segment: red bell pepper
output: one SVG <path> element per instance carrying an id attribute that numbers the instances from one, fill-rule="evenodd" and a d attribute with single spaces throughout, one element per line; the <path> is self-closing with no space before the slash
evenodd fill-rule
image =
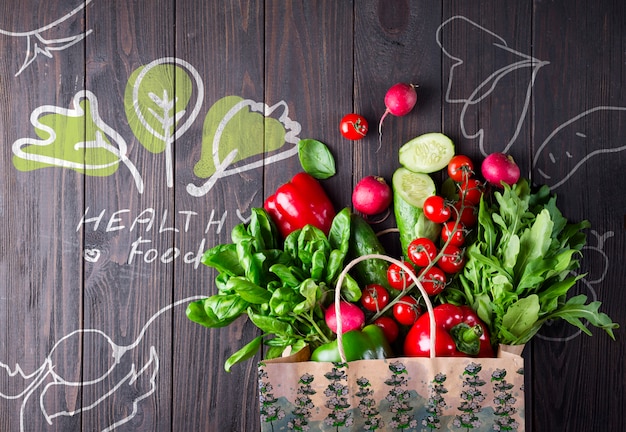
<path id="1" fill-rule="evenodd" d="M 293 231 L 301 228 L 308 224 L 315 226 L 328 235 L 333 220 L 336 214 L 335 210 L 325 191 L 317 180 L 305 172 L 297 173 L 288 183 L 279 187 L 273 195 L 267 198 L 264 204 L 264 208 L 270 215 L 284 238 Z"/>
<path id="2" fill-rule="evenodd" d="M 458 306 L 450 304 L 442 304 L 433 308 L 436 326 L 435 341 L 435 356 L 440 357 L 493 357 L 494 353 L 489 337 L 487 327 L 469 306 Z M 426 357 L 430 356 L 430 328 L 429 313 L 425 313 L 418 318 L 407 334 L 404 345 L 404 352 L 405 356 Z"/>

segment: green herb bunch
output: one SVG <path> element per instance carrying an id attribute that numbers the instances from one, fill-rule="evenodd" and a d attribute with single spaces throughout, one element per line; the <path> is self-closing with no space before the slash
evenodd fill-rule
<path id="1" fill-rule="evenodd" d="M 505 184 L 503 191 L 495 191 L 488 202 L 485 197 L 481 200 L 475 241 L 466 250 L 467 261 L 463 273 L 459 275 L 460 288 L 469 304 L 489 327 L 493 344 L 519 345 L 528 342 L 548 320 L 563 319 L 588 334 L 592 334 L 583 321 L 603 329 L 614 339 L 613 329 L 619 327 L 604 313 L 599 312 L 600 302 L 595 301 L 588 304 L 586 295 L 567 296 L 569 291 L 583 275 L 573 273 L 579 266 L 579 260 L 582 256 L 581 251 L 586 242 L 584 230 L 590 226 L 589 222 L 569 223 L 556 206 L 556 198 L 545 185 L 533 194 L 527 180 L 523 179 L 511 187 Z"/>

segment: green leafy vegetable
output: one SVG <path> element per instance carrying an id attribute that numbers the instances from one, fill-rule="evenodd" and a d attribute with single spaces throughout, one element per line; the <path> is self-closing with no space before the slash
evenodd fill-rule
<path id="1" fill-rule="evenodd" d="M 226 326 L 244 315 L 263 333 L 231 356 L 225 363 L 225 369 L 229 370 L 234 365 L 255 355 L 263 345 L 267 346 L 266 358 L 278 357 L 289 346 L 293 351 L 308 345 L 313 349 L 322 344 L 329 342 L 332 333 L 325 323 L 323 310 L 334 298 L 333 292 L 350 248 L 352 217 L 349 207 L 342 210 L 334 218 L 328 237 L 318 228 L 308 225 L 291 233 L 281 242 L 278 230 L 264 209 L 254 208 L 249 223 L 236 225 L 231 232 L 232 243 L 218 245 L 204 252 L 202 263 L 219 271 L 215 279 L 216 294 L 188 305 L 187 315 L 190 320 L 211 328 Z M 358 300 L 362 291 L 352 276 L 347 276 L 341 288 L 342 297 L 350 301 Z"/>
<path id="2" fill-rule="evenodd" d="M 312 139 L 304 139 L 299 141 L 298 146 L 298 154 L 303 170 L 315 178 L 320 179 L 326 179 L 336 174 L 335 160 L 328 147 L 322 142 Z"/>
<path id="3" fill-rule="evenodd" d="M 556 199 L 545 185 L 533 194 L 527 180 L 523 179 L 513 186 L 506 185 L 503 191 L 494 191 L 492 203 L 481 199 L 478 218 L 479 222 L 475 240 L 466 250 L 467 261 L 463 273 L 459 275 L 460 288 L 466 300 L 489 327 L 493 344 L 525 344 L 538 332 L 542 325 L 550 320 L 563 319 L 590 335 L 583 320 L 604 330 L 614 339 L 613 329 L 619 327 L 607 315 L 599 311 L 600 302 L 587 303 L 587 296 L 581 295 L 567 299 L 568 292 L 582 276 L 575 274 L 586 238 L 583 230 L 590 226 L 588 222 L 568 223 L 556 206 Z"/>

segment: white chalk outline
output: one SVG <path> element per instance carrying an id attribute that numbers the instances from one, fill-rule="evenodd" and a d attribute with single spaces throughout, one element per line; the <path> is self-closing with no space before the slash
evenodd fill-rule
<path id="1" fill-rule="evenodd" d="M 527 89 L 523 107 L 514 132 L 507 144 L 499 151 L 506 153 L 517 139 L 528 111 L 532 93 L 532 88 L 539 69 L 549 63 L 509 48 L 505 40 L 496 34 L 490 31 L 464 16 L 457 15 L 445 20 L 438 28 L 436 32 L 436 42 L 444 54 L 454 61 L 450 69 L 445 97 L 445 101 L 449 103 L 459 103 L 463 104 L 459 122 L 462 134 L 465 138 L 470 139 L 478 138 L 480 151 L 485 157 L 489 154 L 484 148 L 484 129 L 480 128 L 475 134 L 468 133 L 465 124 L 465 116 L 468 109 L 488 96 L 493 92 L 500 80 L 510 73 L 518 69 L 529 67 L 533 69 Z M 468 98 L 455 99 L 450 96 L 454 80 L 454 72 L 456 68 L 464 64 L 464 60 L 453 55 L 445 48 L 440 34 L 445 26 L 457 20 L 463 20 L 502 42 L 493 44 L 494 47 L 504 50 L 521 58 L 521 60 L 499 69 L 492 73 L 474 90 Z"/>
<path id="2" fill-rule="evenodd" d="M 559 126 L 550 134 L 538 148 L 534 156 L 532 166 L 540 176 L 547 180 L 553 179 L 549 174 L 540 169 L 536 168 L 538 161 L 546 147 L 559 132 L 582 118 L 592 113 L 599 111 L 626 111 L 626 107 L 612 106 L 598 106 L 582 112 Z M 561 180 L 550 186 L 550 190 L 554 190 L 562 185 L 585 163 L 594 156 L 601 154 L 619 152 L 626 150 L 626 145 L 622 145 L 614 148 L 600 148 L 589 153 L 582 158 L 576 164 Z M 549 152 L 549 156 L 552 161 L 555 161 L 553 154 Z M 577 132 L 577 136 L 586 137 L 583 133 Z M 566 156 L 571 157 L 568 152 Z"/>
<path id="3" fill-rule="evenodd" d="M 165 57 L 153 61 L 142 68 L 134 83 L 132 91 L 132 100 L 134 112 L 143 127 L 153 136 L 165 142 L 166 179 L 168 188 L 172 188 L 174 184 L 173 161 L 173 155 L 172 146 L 176 140 L 182 136 L 192 125 L 198 116 L 204 101 L 204 85 L 199 73 L 191 64 L 184 60 L 174 57 Z M 182 125 L 176 127 L 176 121 L 185 116 L 185 110 L 175 113 L 171 117 L 169 111 L 175 107 L 176 99 L 172 102 L 164 89 L 165 93 L 161 99 L 152 93 L 149 95 L 157 105 L 165 109 L 162 116 L 150 109 L 151 114 L 163 125 L 163 134 L 153 129 L 142 113 L 139 98 L 139 92 L 143 79 L 153 68 L 163 64 L 172 64 L 180 66 L 187 70 L 195 82 L 197 93 L 196 98 L 196 102 L 190 114 Z M 170 129 L 174 130 L 174 134 L 169 134 Z"/>
<path id="4" fill-rule="evenodd" d="M 26 52 L 25 59 L 20 69 L 16 72 L 15 77 L 19 76 L 30 64 L 34 62 L 39 54 L 41 54 L 49 58 L 53 58 L 52 51 L 61 51 L 70 47 L 83 40 L 92 33 L 92 30 L 88 30 L 80 34 L 63 38 L 53 39 L 47 39 L 42 36 L 42 33 L 61 24 L 69 19 L 85 8 L 89 4 L 94 0 L 83 0 L 79 5 L 67 14 L 52 22 L 39 28 L 33 30 L 22 32 L 16 32 L 0 29 L 0 34 L 12 37 L 21 37 L 26 38 Z M 39 41 L 43 46 L 38 45 Z"/>
<path id="5" fill-rule="evenodd" d="M 219 123 L 213 138 L 212 145 L 212 152 L 213 160 L 216 171 L 204 183 L 199 186 L 189 183 L 187 186 L 187 191 L 191 196 L 199 197 L 207 194 L 220 178 L 236 174 L 267 165 L 297 155 L 298 151 L 297 145 L 299 141 L 298 135 L 301 131 L 301 127 L 300 123 L 289 118 L 289 111 L 286 101 L 281 101 L 271 106 L 262 102 L 258 102 L 248 99 L 243 99 L 232 107 L 224 116 Z M 229 169 L 227 167 L 232 163 L 236 156 L 238 150 L 234 148 L 221 162 L 219 159 L 219 146 L 222 135 L 227 124 L 238 112 L 248 106 L 251 111 L 261 113 L 267 117 L 282 107 L 283 111 L 278 119 L 284 126 L 286 130 L 285 138 L 285 142 L 294 145 L 291 148 L 272 155 L 248 164 Z"/>
<path id="6" fill-rule="evenodd" d="M 12 370 L 6 363 L 0 362 L 0 370 L 4 370 L 10 377 L 19 376 L 24 380 L 33 380 L 24 390 L 17 394 L 11 395 L 0 393 L 0 398 L 11 400 L 23 399 L 20 409 L 20 432 L 26 432 L 25 408 L 30 398 L 46 379 L 52 378 L 52 382 L 46 384 L 42 389 L 39 402 L 40 409 L 47 423 L 52 425 L 54 418 L 72 416 L 95 408 L 110 397 L 125 384 L 131 385 L 144 374 L 153 371 L 149 376 L 150 389 L 145 393 L 140 395 L 132 401 L 133 409 L 131 413 L 124 418 L 106 427 L 100 432 L 109 432 L 131 420 L 137 414 L 139 403 L 150 396 L 156 391 L 159 368 L 159 358 L 154 344 L 149 347 L 150 353 L 149 360 L 138 369 L 136 363 L 131 363 L 129 372 L 112 388 L 88 406 L 78 408 L 72 411 L 47 412 L 44 405 L 44 397 L 47 391 L 57 385 L 62 385 L 70 387 L 82 387 L 99 383 L 106 379 L 121 362 L 125 353 L 137 347 L 142 341 L 149 326 L 161 315 L 177 306 L 205 298 L 205 294 L 184 298 L 162 308 L 151 317 L 142 328 L 133 343 L 123 346 L 115 344 L 110 336 L 100 329 L 82 329 L 76 330 L 62 337 L 54 345 L 40 367 L 30 374 L 25 373 L 18 363 Z M 53 358 L 54 351 L 67 339 L 78 334 L 85 336 L 91 334 L 96 334 L 104 338 L 110 345 L 114 361 L 111 367 L 101 376 L 87 381 L 70 381 L 56 373 Z M 81 367 L 79 362 L 76 367 Z"/>
<path id="7" fill-rule="evenodd" d="M 43 105 L 33 110 L 30 117 L 30 121 L 33 127 L 48 135 L 47 139 L 42 140 L 33 138 L 20 138 L 13 143 L 12 150 L 15 156 L 22 159 L 58 167 L 74 169 L 83 171 L 103 169 L 117 164 L 121 161 L 129 170 L 134 180 L 139 193 L 143 193 L 144 185 L 142 178 L 136 167 L 127 156 L 128 149 L 127 144 L 123 137 L 100 117 L 97 96 L 88 90 L 82 90 L 75 94 L 72 102 L 73 108 L 66 108 L 49 105 Z M 97 128 L 95 141 L 85 141 L 74 143 L 74 149 L 102 148 L 115 155 L 118 159 L 112 163 L 98 165 L 81 162 L 73 162 L 63 159 L 32 153 L 25 152 L 21 149 L 26 146 L 43 146 L 54 145 L 57 138 L 55 129 L 40 122 L 39 118 L 45 114 L 53 114 L 76 118 L 84 117 L 85 113 L 79 103 L 84 99 L 88 100 L 90 113 L 93 121 Z M 103 137 L 103 133 L 110 138 L 118 147 L 107 143 Z"/>

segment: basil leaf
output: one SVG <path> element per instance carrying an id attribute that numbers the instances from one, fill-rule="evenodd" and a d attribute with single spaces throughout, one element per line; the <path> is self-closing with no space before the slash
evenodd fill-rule
<path id="1" fill-rule="evenodd" d="M 243 275 L 244 271 L 239 261 L 235 244 L 222 244 L 214 247 L 206 251 L 203 255 L 201 261 L 205 265 L 216 269 L 221 273 L 227 273 L 228 275 L 235 276 Z"/>
<path id="2" fill-rule="evenodd" d="M 218 320 L 234 321 L 233 320 L 238 317 L 245 311 L 249 304 L 237 294 L 225 294 L 227 295 L 217 294 L 219 295 L 214 295 L 206 299 L 204 305 L 207 312 L 207 316 L 211 316 L 211 312 Z"/>
<path id="3" fill-rule="evenodd" d="M 186 311 L 186 316 L 192 321 L 209 328 L 215 328 L 224 327 L 230 324 L 235 318 L 228 320 L 221 320 L 214 314 L 210 308 L 205 307 L 205 300 L 199 300 L 188 304 Z"/>
<path id="4" fill-rule="evenodd" d="M 248 309 L 248 315 L 253 324 L 265 333 L 274 334 L 278 336 L 289 337 L 293 334 L 293 328 L 289 323 L 278 319 L 279 318 L 257 314 L 252 309 Z"/>
<path id="5" fill-rule="evenodd" d="M 335 161 L 333 155 L 325 144 L 319 141 L 312 139 L 304 139 L 299 141 L 298 146 L 298 154 L 303 170 L 315 178 L 320 179 L 326 179 L 332 176 L 336 173 Z"/>
<path id="6" fill-rule="evenodd" d="M 259 350 L 261 346 L 263 337 L 262 335 L 257 337 L 243 347 L 232 355 L 227 359 L 224 365 L 226 372 L 230 372 L 232 366 L 253 357 Z"/>
<path id="7" fill-rule="evenodd" d="M 269 291 L 253 283 L 248 279 L 241 277 L 231 277 L 227 283 L 227 287 L 239 295 L 245 301 L 252 304 L 263 304 L 268 302 L 272 295 Z"/>

